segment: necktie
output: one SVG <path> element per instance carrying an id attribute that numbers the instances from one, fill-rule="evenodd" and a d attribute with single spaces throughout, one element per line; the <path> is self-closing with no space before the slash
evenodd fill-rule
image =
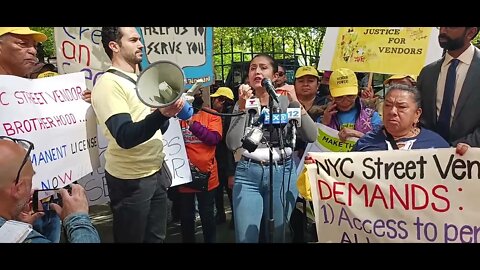
<path id="1" fill-rule="evenodd" d="M 442 104 L 438 119 L 437 126 L 437 131 L 445 140 L 449 141 L 449 134 L 451 114 L 455 90 L 456 74 L 456 69 L 460 61 L 457 59 L 451 59 L 450 65 L 448 69 L 443 98 Z"/>

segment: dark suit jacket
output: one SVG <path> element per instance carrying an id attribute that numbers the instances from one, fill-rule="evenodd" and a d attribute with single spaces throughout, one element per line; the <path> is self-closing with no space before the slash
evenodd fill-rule
<path id="1" fill-rule="evenodd" d="M 461 93 L 458 100 L 450 130 L 448 142 L 454 146 L 460 142 L 466 143 L 474 147 L 480 147 L 480 50 L 475 48 L 474 56 L 465 78 Z M 437 83 L 440 71 L 444 58 L 443 58 L 426 66 L 422 69 L 418 78 L 417 87 L 422 95 L 422 111 L 421 122 L 424 127 L 436 131 L 437 121 L 436 105 L 437 91 Z"/>

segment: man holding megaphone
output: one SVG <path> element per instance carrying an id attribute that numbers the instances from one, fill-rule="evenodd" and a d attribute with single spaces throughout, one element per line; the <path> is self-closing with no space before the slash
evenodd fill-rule
<path id="1" fill-rule="evenodd" d="M 167 130 L 170 117 L 176 116 L 182 109 L 184 105 L 184 99 L 180 98 L 171 104 L 153 111 L 140 100 L 135 89 L 137 80 L 136 67 L 141 62 L 143 45 L 138 32 L 134 27 L 102 27 L 102 43 L 106 53 L 112 61 L 112 67 L 102 75 L 92 90 L 91 102 L 104 135 L 108 141 L 108 146 L 105 155 L 105 175 L 108 187 L 111 208 L 113 215 L 113 233 L 115 242 L 164 242 L 166 236 L 167 216 L 167 189 L 171 183 L 171 177 L 163 160 L 165 156 L 163 152 L 162 133 Z"/>

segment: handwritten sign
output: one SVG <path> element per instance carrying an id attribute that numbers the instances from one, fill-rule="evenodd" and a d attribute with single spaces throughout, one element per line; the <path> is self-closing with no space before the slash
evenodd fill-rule
<path id="1" fill-rule="evenodd" d="M 175 118 L 170 118 L 169 128 L 167 130 L 163 135 L 163 141 L 165 157 L 165 161 L 170 170 L 173 178 L 172 181 L 172 186 L 174 186 L 187 183 L 192 181 L 191 173 L 182 132 L 181 131 L 179 120 Z"/>
<path id="2" fill-rule="evenodd" d="M 87 88 L 91 90 L 100 76 L 102 75 L 107 68 L 111 66 L 111 62 L 104 50 L 101 40 L 101 27 L 55 27 L 54 30 L 55 40 L 57 55 L 58 70 L 60 74 L 66 74 L 76 72 L 84 72 L 86 81 Z"/>
<path id="3" fill-rule="evenodd" d="M 382 242 L 429 242 L 448 243 L 459 242 L 476 243 L 480 241 L 478 225 L 480 221 L 478 213 L 480 185 L 480 171 L 480 148 L 472 148 L 463 156 L 456 155 L 454 147 L 449 149 L 429 149 L 401 151 L 352 152 L 348 153 L 310 153 L 316 163 L 306 165 L 311 186 L 319 242 L 365 243 Z"/>
<path id="4" fill-rule="evenodd" d="M 106 203 L 110 201 L 109 196 L 108 188 L 105 176 L 105 156 L 104 156 L 108 143 L 108 142 L 100 131 L 98 134 L 98 144 L 99 158 L 100 166 L 89 174 L 84 177 L 78 181 L 78 184 L 82 185 L 86 192 L 89 205 L 95 205 L 102 204 Z"/>
<path id="5" fill-rule="evenodd" d="M 214 83 L 213 62 L 213 27 L 137 27 L 142 36 L 144 41 L 144 58 L 142 62 L 142 67 L 145 68 L 152 63 L 161 60 L 166 60 L 171 61 L 177 64 L 183 69 L 186 79 L 186 87 L 189 88 L 200 78 L 204 81 L 203 85 L 208 86 Z"/>
<path id="6" fill-rule="evenodd" d="M 348 68 L 357 72 L 372 72 L 388 74 L 411 74 L 418 75 L 422 67 L 432 62 L 437 60 L 441 57 L 443 50 L 438 43 L 438 29 L 430 27 L 333 27 L 328 28 L 324 39 L 324 46 L 319 64 L 319 69 L 328 70 L 334 70 L 338 68 Z"/>
<path id="7" fill-rule="evenodd" d="M 142 37 L 144 45 L 144 53 L 141 65 L 143 69 L 152 63 L 161 60 L 168 60 L 176 63 L 183 69 L 186 80 L 186 88 L 190 88 L 199 78 L 204 80 L 203 86 L 208 86 L 214 84 L 213 53 L 213 27 L 137 27 L 137 30 Z M 110 60 L 104 50 L 101 40 L 101 27 L 54 27 L 57 54 L 58 72 L 63 74 L 81 71 L 85 73 L 88 89 L 92 89 L 98 79 L 111 64 Z"/>
<path id="8" fill-rule="evenodd" d="M 30 155 L 33 167 L 36 172 L 33 178 L 33 188 L 42 189 L 60 188 L 81 178 L 99 166 L 98 156 L 96 122 L 89 104 L 85 103 L 81 97 L 81 93 L 86 89 L 83 73 L 73 73 L 66 75 L 62 75 L 32 80 L 6 75 L 0 75 L 0 106 L 2 110 L 0 117 L 0 134 L 16 138 L 26 139 L 34 143 L 35 148 Z"/>

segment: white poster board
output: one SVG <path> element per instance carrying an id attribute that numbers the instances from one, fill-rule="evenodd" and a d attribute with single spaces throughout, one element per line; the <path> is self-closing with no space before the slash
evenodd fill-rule
<path id="1" fill-rule="evenodd" d="M 432 149 L 337 153 L 332 152 L 318 153 L 310 153 L 316 163 L 306 165 L 311 186 L 318 237 L 319 242 L 340 243 L 414 242 L 457 243 L 478 243 L 480 239 L 478 227 L 480 220 L 478 213 L 480 186 L 480 148 L 470 148 L 465 155 L 461 156 L 455 153 L 455 147 L 446 149 Z"/>
<path id="2" fill-rule="evenodd" d="M 33 178 L 33 189 L 42 189 L 60 188 L 73 182 L 88 174 L 99 166 L 98 153 L 98 142 L 96 128 L 96 122 L 90 106 L 82 100 L 81 93 L 86 89 L 84 76 L 81 72 L 38 79 L 26 79 L 15 76 L 0 75 L 0 106 L 2 110 L 0 117 L 0 134 L 20 139 L 25 139 L 34 143 L 34 148 L 30 155 L 33 166 L 36 173 Z"/>

